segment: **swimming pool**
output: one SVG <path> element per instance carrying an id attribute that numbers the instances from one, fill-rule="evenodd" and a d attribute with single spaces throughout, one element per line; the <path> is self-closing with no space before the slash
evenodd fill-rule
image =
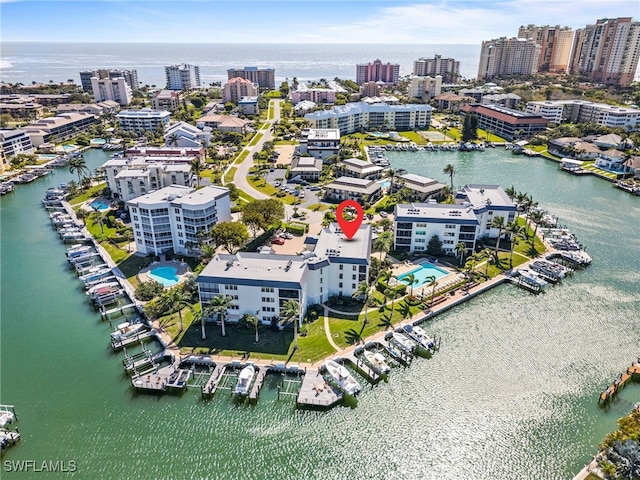
<path id="1" fill-rule="evenodd" d="M 63 150 L 66 152 L 74 151 L 78 149 L 78 147 L 74 145 L 62 145 L 61 148 Z"/>
<path id="2" fill-rule="evenodd" d="M 387 188 L 387 189 L 391 187 L 391 181 L 387 180 L 384 180 L 376 182 L 380 184 L 382 188 Z"/>
<path id="3" fill-rule="evenodd" d="M 172 267 L 158 267 L 153 269 L 149 272 L 149 276 L 160 283 L 165 287 L 173 286 L 179 282 L 179 277 L 177 276 L 177 272 L 176 268 Z"/>
<path id="4" fill-rule="evenodd" d="M 94 200 L 90 205 L 91 208 L 96 208 L 100 211 L 104 211 L 109 209 L 110 207 L 109 205 L 104 202 L 100 200 Z"/>
<path id="5" fill-rule="evenodd" d="M 417 282 L 413 286 L 416 288 L 426 284 L 432 280 L 428 277 L 434 276 L 436 281 L 450 274 L 448 272 L 428 262 L 426 262 L 417 268 L 398 276 L 397 279 L 406 285 L 410 285 L 406 278 L 409 274 L 413 274 Z"/>
<path id="6" fill-rule="evenodd" d="M 105 144 L 106 144 L 106 140 L 103 138 L 95 138 L 90 140 L 90 145 L 97 145 L 101 146 Z"/>

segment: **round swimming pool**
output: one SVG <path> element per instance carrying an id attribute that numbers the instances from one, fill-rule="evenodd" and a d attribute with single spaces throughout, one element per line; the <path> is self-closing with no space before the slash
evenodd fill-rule
<path id="1" fill-rule="evenodd" d="M 173 267 L 163 266 L 165 267 L 157 267 L 153 269 L 149 272 L 149 276 L 153 279 L 160 283 L 165 287 L 173 286 L 179 282 L 179 278 L 177 275 L 177 269 Z"/>

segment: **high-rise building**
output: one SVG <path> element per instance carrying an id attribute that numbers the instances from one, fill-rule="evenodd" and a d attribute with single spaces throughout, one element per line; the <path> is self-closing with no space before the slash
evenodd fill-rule
<path id="1" fill-rule="evenodd" d="M 442 76 L 436 74 L 435 78 L 430 76 L 422 77 L 412 77 L 411 80 L 408 91 L 408 96 L 411 98 L 419 98 L 424 101 L 428 101 L 441 94 Z"/>
<path id="2" fill-rule="evenodd" d="M 601 19 L 592 25 L 588 25 L 583 29 L 577 29 L 570 64 L 570 73 L 577 74 L 590 81 L 623 87 L 628 87 L 633 80 L 640 56 L 640 22 L 632 21 L 632 17 L 622 17 L 614 19 Z"/>
<path id="3" fill-rule="evenodd" d="M 255 84 L 258 84 L 259 88 L 263 90 L 265 89 L 272 90 L 276 89 L 275 82 L 275 70 L 270 68 L 260 69 L 257 67 L 245 67 L 242 69 L 227 69 L 228 76 L 228 80 L 235 78 L 242 78 L 250 81 Z"/>
<path id="4" fill-rule="evenodd" d="M 440 55 L 435 55 L 435 58 L 421 58 L 414 62 L 413 75 L 422 77 L 427 76 L 432 76 L 441 75 L 444 83 L 455 83 L 459 80 L 460 76 L 459 70 L 460 66 L 460 62 L 452 58 L 447 58 L 443 59 Z"/>
<path id="5" fill-rule="evenodd" d="M 199 66 L 187 64 L 183 64 L 179 65 L 165 66 L 166 84 L 166 88 L 169 90 L 190 90 L 201 86 Z"/>
<path id="6" fill-rule="evenodd" d="M 229 102 L 238 102 L 241 98 L 249 96 L 259 96 L 258 87 L 252 81 L 237 77 L 230 80 L 223 87 L 222 99 L 224 103 Z"/>
<path id="7" fill-rule="evenodd" d="M 538 26 L 530 24 L 530 25 L 520 27 L 518 33 L 518 38 L 533 39 L 541 48 L 538 63 L 538 73 L 566 73 L 568 66 L 572 43 L 573 35 L 572 29 L 568 27 L 552 26 Z"/>
<path id="8" fill-rule="evenodd" d="M 128 105 L 132 99 L 132 92 L 130 86 L 128 85 L 123 77 L 112 79 L 107 78 L 101 79 L 95 77 L 91 78 L 92 89 L 95 101 L 97 103 L 108 100 L 112 100 L 119 103 L 122 107 Z"/>
<path id="9" fill-rule="evenodd" d="M 96 69 L 92 70 L 80 71 L 80 78 L 83 91 L 88 92 L 92 91 L 91 79 L 95 77 L 99 79 L 114 79 L 122 77 L 132 90 L 136 90 L 139 89 L 139 82 L 137 72 L 136 70 L 106 69 Z"/>
<path id="10" fill-rule="evenodd" d="M 380 81 L 390 85 L 398 83 L 400 65 L 388 63 L 383 65 L 380 59 L 376 59 L 373 63 L 356 65 L 356 83 L 359 85 L 364 83 L 373 81 L 374 82 Z"/>
<path id="11" fill-rule="evenodd" d="M 523 39 L 502 37 L 497 39 L 482 42 L 482 44 L 478 74 L 478 80 L 481 80 L 514 75 L 533 75 L 537 74 L 538 63 L 541 47 L 532 39 Z"/>

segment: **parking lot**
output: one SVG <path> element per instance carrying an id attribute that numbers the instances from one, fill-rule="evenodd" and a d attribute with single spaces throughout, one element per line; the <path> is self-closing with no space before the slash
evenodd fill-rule
<path id="1" fill-rule="evenodd" d="M 286 193 L 292 193 L 295 197 L 295 187 L 300 185 L 286 182 L 285 175 L 286 170 L 273 168 L 273 171 L 269 171 L 267 175 L 267 182 L 277 187 L 282 182 L 290 190 Z M 313 204 L 318 203 L 322 198 L 322 190 L 313 190 L 314 187 L 308 185 L 306 186 L 302 185 L 304 187 L 300 190 L 305 194 L 300 193 L 301 197 L 300 198 L 301 202 L 299 206 L 306 208 Z"/>

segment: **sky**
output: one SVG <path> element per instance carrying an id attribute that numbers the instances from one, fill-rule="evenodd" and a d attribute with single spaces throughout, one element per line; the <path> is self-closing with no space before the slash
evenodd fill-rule
<path id="1" fill-rule="evenodd" d="M 630 17 L 640 20 L 640 2 L 636 0 L 451 0 L 429 1 L 381 0 L 342 0 L 338 2 L 321 0 L 141 0 L 135 1 L 113 0 L 38 1 L 24 0 L 0 0 L 0 41 L 13 41 L 199 43 L 373 43 L 442 44 L 475 44 L 501 36 L 516 36 L 519 26 L 524 24 L 557 25 L 580 28 L 601 18 Z"/>

